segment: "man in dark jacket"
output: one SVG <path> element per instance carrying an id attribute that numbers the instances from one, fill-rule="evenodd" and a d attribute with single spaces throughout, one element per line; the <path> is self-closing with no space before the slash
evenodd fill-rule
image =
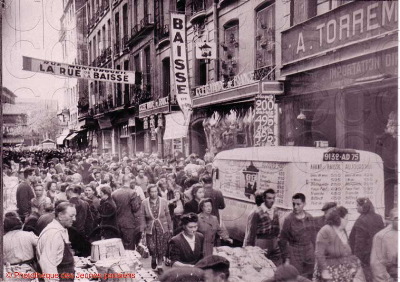
<path id="1" fill-rule="evenodd" d="M 24 170 L 23 175 L 24 173 L 24 181 L 20 183 L 17 189 L 16 195 L 18 212 L 22 222 L 24 222 L 26 217 L 28 217 L 31 212 L 31 199 L 35 197 L 35 195 L 31 185 L 35 178 L 34 171 L 34 170 L 29 168 Z"/>
<path id="2" fill-rule="evenodd" d="M 125 249 L 134 250 L 140 239 L 140 225 L 138 213 L 140 209 L 141 205 L 141 201 L 139 196 L 130 188 L 129 177 L 124 177 L 124 182 L 123 186 L 112 193 L 111 196 L 115 203 L 117 207 L 116 214 L 116 221 L 119 229 L 121 233 L 122 239 Z"/>
<path id="3" fill-rule="evenodd" d="M 381 216 L 375 213 L 373 205 L 371 201 L 367 198 L 358 198 L 357 201 L 357 210 L 360 214 L 359 218 L 356 221 L 351 231 L 349 238 L 349 243 L 354 255 L 356 255 L 361 261 L 366 279 L 367 282 L 372 281 L 372 274 L 370 266 L 370 261 L 372 245 L 373 239 L 376 233 L 377 233 L 384 228 L 384 224 L 383 220 Z"/>
<path id="4" fill-rule="evenodd" d="M 66 194 L 68 199 L 70 203 L 75 205 L 76 211 L 76 219 L 73 224 L 69 230 L 71 244 L 73 249 L 77 251 L 77 255 L 87 256 L 90 255 L 90 243 L 88 243 L 87 239 L 90 234 L 89 233 L 93 230 L 89 230 L 86 226 L 87 222 L 90 222 L 90 218 L 88 218 L 89 212 L 89 204 L 85 201 L 80 198 L 82 191 L 81 186 L 77 185 L 73 185 L 66 189 Z"/>

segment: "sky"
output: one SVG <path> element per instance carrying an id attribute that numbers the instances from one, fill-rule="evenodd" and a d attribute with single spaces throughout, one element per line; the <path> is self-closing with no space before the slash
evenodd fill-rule
<path id="1" fill-rule="evenodd" d="M 25 56 L 62 62 L 62 50 L 59 41 L 60 19 L 62 15 L 62 0 L 6 0 L 6 7 L 3 11 L 2 34 L 2 45 L 3 51 L 2 55 L 3 85 L 15 93 L 19 99 L 24 98 L 57 99 L 61 105 L 63 102 L 63 90 L 65 78 L 25 71 L 22 70 L 22 56 Z"/>

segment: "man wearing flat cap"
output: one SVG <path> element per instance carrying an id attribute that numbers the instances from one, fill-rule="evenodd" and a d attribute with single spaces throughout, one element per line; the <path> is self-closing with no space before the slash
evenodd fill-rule
<path id="1" fill-rule="evenodd" d="M 229 281 L 228 280 L 230 273 L 229 271 L 230 263 L 227 259 L 221 256 L 215 255 L 211 255 L 201 259 L 197 264 L 196 262 L 195 267 L 199 268 L 204 270 L 205 272 L 206 281 L 221 282 Z"/>

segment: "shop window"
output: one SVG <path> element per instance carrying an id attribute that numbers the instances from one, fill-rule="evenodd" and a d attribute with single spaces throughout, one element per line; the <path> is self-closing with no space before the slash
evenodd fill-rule
<path id="1" fill-rule="evenodd" d="M 221 67 L 222 80 L 227 81 L 231 79 L 238 74 L 239 66 L 239 20 L 234 20 L 224 25 L 224 37 L 223 35 L 224 42 L 220 45 L 222 46 Z"/>
<path id="2" fill-rule="evenodd" d="M 307 146 L 315 146 L 315 141 L 327 141 L 329 146 L 334 148 L 336 145 L 336 123 L 335 100 L 333 97 L 324 97 L 326 98 L 309 96 L 310 97 L 293 98 L 289 101 L 282 101 L 281 106 L 282 110 L 285 114 L 281 116 L 282 118 L 281 122 L 283 131 L 283 135 L 281 141 L 282 145 Z"/>
<path id="3" fill-rule="evenodd" d="M 273 70 L 272 69 L 275 64 L 275 4 L 267 6 L 261 9 L 256 12 L 256 69 L 258 70 L 264 68 Z M 266 72 L 262 72 L 264 73 L 268 72 L 268 69 Z"/>
<path id="4" fill-rule="evenodd" d="M 170 87 L 171 89 L 170 80 L 170 57 L 166 58 L 162 61 L 162 97 L 168 97 L 170 93 Z"/>

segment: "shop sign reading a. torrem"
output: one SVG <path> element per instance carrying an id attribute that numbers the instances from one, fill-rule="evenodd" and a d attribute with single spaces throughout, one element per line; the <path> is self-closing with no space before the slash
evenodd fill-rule
<path id="1" fill-rule="evenodd" d="M 23 56 L 23 70 L 53 75 L 57 75 L 72 78 L 79 78 L 84 79 L 101 81 L 108 82 L 112 82 L 132 84 L 136 84 L 140 82 L 140 73 L 136 72 L 101 68 L 92 67 L 53 62 L 52 61 L 37 59 Z"/>
<path id="2" fill-rule="evenodd" d="M 207 95 L 232 88 L 243 86 L 256 82 L 257 80 L 254 79 L 255 76 L 254 71 L 246 73 L 235 76 L 230 80 L 226 82 L 220 81 L 209 84 L 196 88 L 196 96 L 203 96 Z"/>
<path id="3" fill-rule="evenodd" d="M 307 21 L 282 32 L 282 60 L 283 64 L 295 63 L 298 60 L 302 59 L 352 44 L 388 34 L 398 29 L 398 5 L 397 1 L 356 1 L 343 5 L 326 13 L 313 18 Z"/>

